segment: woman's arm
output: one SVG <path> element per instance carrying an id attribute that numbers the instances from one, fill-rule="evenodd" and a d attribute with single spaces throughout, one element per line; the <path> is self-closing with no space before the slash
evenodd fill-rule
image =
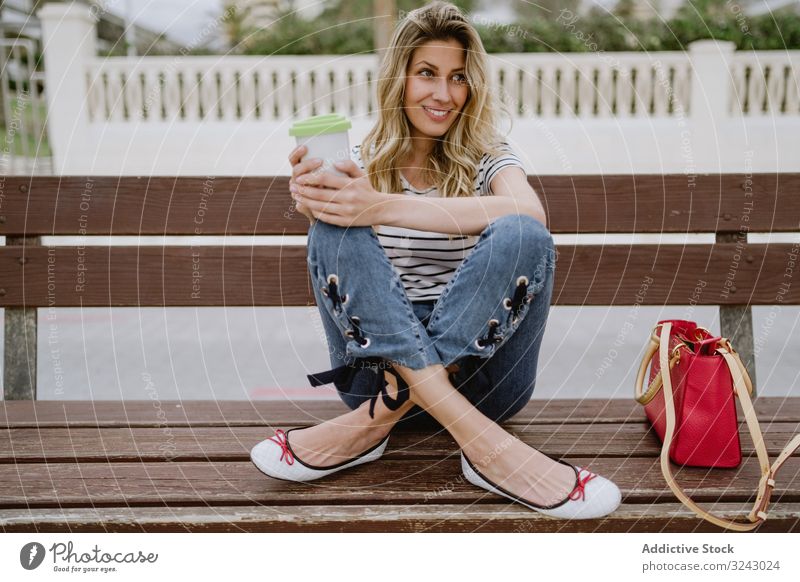
<path id="1" fill-rule="evenodd" d="M 528 214 L 546 225 L 546 215 L 536 193 L 529 185 L 524 171 L 517 166 L 505 168 L 496 174 L 490 185 L 491 196 L 446 198 L 433 198 L 410 196 L 403 194 L 385 194 L 385 200 L 381 205 L 380 224 L 448 234 L 478 235 L 495 219 L 508 214 Z"/>
<path id="2" fill-rule="evenodd" d="M 510 197 L 498 196 L 439 198 L 414 197 L 403 194 L 386 194 L 380 218 L 380 224 L 441 233 L 467 235 L 478 235 L 495 219 L 510 214 L 529 214 L 535 217 L 535 207 L 531 201 L 523 202 Z"/>
<path id="3" fill-rule="evenodd" d="M 291 186 L 293 197 L 317 219 L 340 226 L 388 225 L 446 234 L 478 235 L 495 219 L 510 214 L 528 214 L 546 225 L 546 216 L 536 194 L 528 183 L 524 170 L 519 167 L 506 167 L 495 174 L 489 186 L 492 195 L 471 197 L 447 198 L 419 197 L 402 194 L 384 193 L 374 190 L 364 172 L 350 160 L 334 164 L 346 177 L 327 172 L 316 174 L 312 172 L 299 176 Z"/>

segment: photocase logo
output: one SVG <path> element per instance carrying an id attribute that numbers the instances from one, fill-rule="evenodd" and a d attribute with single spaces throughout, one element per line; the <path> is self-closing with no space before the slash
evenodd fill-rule
<path id="1" fill-rule="evenodd" d="M 30 542 L 23 546 L 20 552 L 20 562 L 23 568 L 30 570 L 36 569 L 43 562 L 45 555 L 45 549 L 42 544 L 35 542 Z"/>

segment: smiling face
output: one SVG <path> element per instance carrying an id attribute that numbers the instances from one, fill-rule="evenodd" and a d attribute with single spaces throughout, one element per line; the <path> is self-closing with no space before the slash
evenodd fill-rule
<path id="1" fill-rule="evenodd" d="M 411 138 L 433 138 L 443 136 L 452 125 L 468 99 L 469 89 L 465 72 L 465 50 L 458 41 L 451 39 L 444 41 L 430 41 L 414 50 L 406 71 L 406 81 L 403 108 L 411 124 Z"/>

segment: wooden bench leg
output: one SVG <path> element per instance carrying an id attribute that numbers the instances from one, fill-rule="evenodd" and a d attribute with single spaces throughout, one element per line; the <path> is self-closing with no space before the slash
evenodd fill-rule
<path id="1" fill-rule="evenodd" d="M 36 400 L 37 336 L 37 308 L 15 308 L 5 308 L 4 329 L 4 400 Z M 10 236 L 6 238 L 6 246 L 39 245 L 40 237 L 14 237 Z"/>
<path id="2" fill-rule="evenodd" d="M 748 305 L 720 305 L 720 322 L 721 336 L 729 339 L 743 362 L 752 381 L 754 397 L 757 392 L 757 385 L 754 350 L 754 339 L 752 317 L 752 308 Z M 737 242 L 742 233 L 717 233 L 716 242 L 723 243 Z"/>
<path id="3" fill-rule="evenodd" d="M 748 306 L 720 306 L 720 317 L 721 335 L 729 339 L 742 360 L 753 383 L 753 394 L 755 397 L 757 390 L 754 351 L 754 341 L 752 317 L 752 309 Z"/>
<path id="4" fill-rule="evenodd" d="M 4 400 L 36 400 L 36 387 L 37 312 L 36 308 L 6 308 L 5 313 L 5 347 L 4 370 Z"/>

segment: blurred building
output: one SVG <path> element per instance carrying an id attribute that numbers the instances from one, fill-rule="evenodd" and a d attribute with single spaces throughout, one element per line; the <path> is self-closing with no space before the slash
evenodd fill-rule
<path id="1" fill-rule="evenodd" d="M 41 27 L 36 13 L 43 5 L 57 0 L 1 0 L 0 5 L 0 29 L 3 38 L 28 38 L 39 42 L 41 38 Z M 108 10 L 108 3 L 91 0 L 71 0 L 95 7 L 93 11 L 97 19 L 98 49 L 103 54 L 123 54 L 127 52 L 125 18 Z M 173 54 L 180 49 L 180 44 L 175 42 L 163 33 L 135 24 L 127 36 L 134 39 L 136 54 Z M 124 10 L 125 4 L 118 1 L 110 7 L 118 11 Z"/>

